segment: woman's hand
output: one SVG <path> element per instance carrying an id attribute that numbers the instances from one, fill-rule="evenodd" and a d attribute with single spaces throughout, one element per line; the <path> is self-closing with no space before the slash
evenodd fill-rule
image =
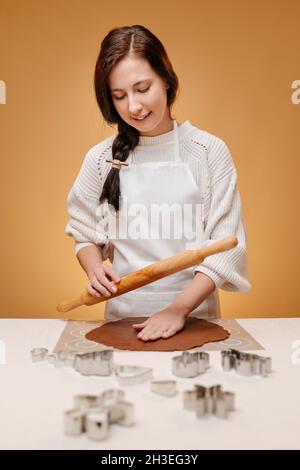
<path id="1" fill-rule="evenodd" d="M 101 263 L 96 265 L 93 271 L 89 276 L 90 281 L 87 286 L 87 291 L 92 295 L 96 297 L 100 297 L 102 295 L 109 297 L 111 296 L 111 293 L 116 293 L 117 289 L 111 281 L 113 281 L 116 283 L 120 282 L 120 278 L 117 273 L 113 270 L 111 266 L 104 263 Z"/>
<path id="2" fill-rule="evenodd" d="M 170 306 L 154 314 L 142 323 L 131 325 L 137 330 L 141 330 L 137 335 L 138 338 L 144 341 L 153 340 L 160 338 L 168 338 L 174 335 L 184 327 L 187 317 L 187 315 L 182 311 L 173 306 Z"/>

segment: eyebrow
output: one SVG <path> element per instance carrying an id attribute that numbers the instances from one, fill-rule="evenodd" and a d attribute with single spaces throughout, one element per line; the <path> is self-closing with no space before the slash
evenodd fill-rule
<path id="1" fill-rule="evenodd" d="M 147 81 L 151 81 L 151 79 L 145 79 L 141 80 L 133 84 L 133 86 L 135 86 Z M 111 90 L 112 92 L 117 91 L 122 91 L 124 90 L 117 88 L 115 88 Z"/>

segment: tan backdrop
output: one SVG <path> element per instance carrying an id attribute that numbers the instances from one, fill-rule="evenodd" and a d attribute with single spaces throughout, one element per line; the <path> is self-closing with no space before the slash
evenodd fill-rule
<path id="1" fill-rule="evenodd" d="M 176 2 L 172 0 L 149 2 L 134 1 L 60 0 L 0 0 L 1 16 L 0 41 L 1 218 L 1 317 L 55 317 L 57 302 L 82 292 L 87 283 L 87 278 L 75 257 L 72 239 L 63 233 L 67 222 L 66 199 L 87 150 L 115 131 L 103 123 L 95 101 L 93 87 L 93 71 L 101 40 L 112 27 L 142 23 L 154 32 L 164 43 L 180 81 L 180 94 L 174 111 L 179 122 L 189 119 L 193 124 L 222 138 L 230 148 L 238 171 L 244 218 L 248 236 L 249 269 L 252 291 L 248 294 L 221 292 L 223 317 L 260 316 L 296 316 L 300 315 L 299 258 L 300 225 L 299 216 L 300 87 L 300 80 L 299 55 L 300 31 L 299 27 L 300 5 L 299 0 L 233 0 Z M 76 309 L 71 317 L 90 318 L 101 316 L 103 305 Z"/>

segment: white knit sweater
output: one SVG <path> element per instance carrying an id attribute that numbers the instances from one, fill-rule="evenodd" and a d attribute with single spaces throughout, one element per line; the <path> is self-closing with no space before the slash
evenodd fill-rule
<path id="1" fill-rule="evenodd" d="M 237 181 L 236 169 L 229 150 L 225 143 L 219 137 L 193 126 L 188 119 L 179 126 L 180 156 L 182 161 L 189 165 L 199 187 L 199 197 L 204 205 L 204 241 L 208 243 L 229 236 L 236 236 L 239 243 L 234 249 L 208 257 L 200 265 L 195 267 L 194 272 L 200 271 L 207 275 L 213 280 L 217 287 L 229 291 L 248 291 L 251 287 L 248 279 L 246 249 L 246 235 L 241 210 L 241 201 Z M 114 134 L 94 146 L 87 152 L 77 177 L 68 195 L 67 203 L 70 218 L 64 232 L 75 240 L 75 254 L 84 246 L 95 245 L 104 251 L 110 245 L 109 240 L 104 230 L 99 230 L 101 213 L 101 206 L 99 200 L 105 180 L 111 168 L 111 164 L 104 161 L 108 158 L 112 158 L 112 144 L 116 134 Z M 140 136 L 138 145 L 134 149 L 133 163 L 174 160 L 174 130 L 165 133 L 154 137 Z"/>

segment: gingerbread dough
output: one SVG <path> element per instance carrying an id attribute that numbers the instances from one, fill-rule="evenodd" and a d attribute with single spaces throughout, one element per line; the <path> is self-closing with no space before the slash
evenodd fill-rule
<path id="1" fill-rule="evenodd" d="M 121 350 L 150 351 L 181 351 L 190 349 L 204 344 L 210 342 L 221 341 L 227 339 L 231 334 L 222 327 L 211 322 L 193 317 L 189 317 L 183 329 L 170 338 L 144 341 L 136 337 L 139 330 L 137 330 L 131 325 L 145 321 L 149 317 L 131 317 L 120 320 L 109 322 L 87 333 L 85 337 L 89 340 L 99 343 Z"/>

